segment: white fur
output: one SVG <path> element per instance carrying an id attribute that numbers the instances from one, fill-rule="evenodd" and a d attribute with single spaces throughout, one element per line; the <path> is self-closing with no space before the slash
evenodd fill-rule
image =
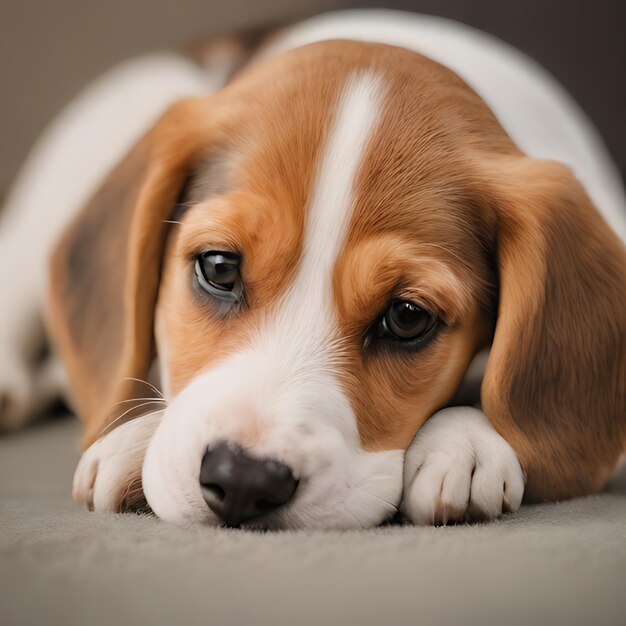
<path id="1" fill-rule="evenodd" d="M 384 96 L 384 87 L 377 76 L 365 74 L 349 77 L 340 100 L 325 150 L 319 161 L 317 180 L 308 204 L 303 253 L 294 283 L 265 319 L 242 351 L 197 377 L 171 403 L 147 452 L 143 475 L 144 492 L 151 507 L 161 517 L 172 522 L 217 521 L 203 500 L 198 481 L 201 459 L 207 447 L 224 440 L 237 442 L 259 457 L 272 457 L 288 465 L 300 483 L 293 502 L 280 514 L 279 524 L 296 527 L 367 527 L 380 522 L 393 513 L 401 495 L 403 451 L 368 453 L 361 450 L 355 416 L 337 378 L 342 353 L 337 334 L 332 297 L 332 275 L 352 213 L 352 189 L 368 140 L 375 127 Z"/>
<path id="2" fill-rule="evenodd" d="M 104 512 L 114 512 L 118 511 L 129 485 L 140 477 L 146 451 L 153 435 L 161 420 L 162 412 L 159 411 L 134 419 L 119 426 L 91 445 L 83 454 L 74 474 L 73 489 L 73 497 L 78 504 L 86 504 L 89 509 Z"/>
<path id="3" fill-rule="evenodd" d="M 495 430 L 482 412 L 470 407 L 454 407 L 442 410 L 435 414 L 421 427 L 405 456 L 404 479 L 403 513 L 415 524 L 428 525 L 456 520 L 491 519 L 509 511 L 516 511 L 521 504 L 525 483 L 522 469 L 513 449 Z"/>

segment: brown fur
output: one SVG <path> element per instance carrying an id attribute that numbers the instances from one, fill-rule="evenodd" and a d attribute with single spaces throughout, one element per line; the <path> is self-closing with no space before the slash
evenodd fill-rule
<path id="1" fill-rule="evenodd" d="M 518 157 L 486 165 L 486 196 L 494 190 L 499 222 L 496 249 L 500 274 L 500 293 L 498 323 L 482 391 L 483 408 L 495 427 L 513 445 L 528 476 L 526 498 L 533 500 L 551 500 L 591 493 L 601 488 L 613 469 L 626 444 L 626 253 L 622 244 L 596 211 L 580 185 L 563 165 Z"/>
<path id="2" fill-rule="evenodd" d="M 53 328 L 69 371 L 78 409 L 86 423 L 88 443 L 112 419 L 114 402 L 142 395 L 125 377 L 145 378 L 153 353 L 153 314 L 157 297 L 163 321 L 171 384 L 176 393 L 199 372 L 239 349 L 292 281 L 302 249 L 306 207 L 320 152 L 343 81 L 352 72 L 364 68 L 381 74 L 388 89 L 381 119 L 357 178 L 353 221 L 334 273 L 334 296 L 344 357 L 342 381 L 356 415 L 362 443 L 367 450 L 406 448 L 420 425 L 451 397 L 473 355 L 496 333 L 482 391 L 483 408 L 493 425 L 516 450 L 528 476 L 527 494 L 533 499 L 569 497 L 599 489 L 625 444 L 625 252 L 573 177 L 562 166 L 530 160 L 517 150 L 483 102 L 456 75 L 417 54 L 384 45 L 325 41 L 248 68 L 231 85 L 212 97 L 186 101 L 172 108 L 115 171 L 63 239 L 54 258 L 52 294 Z M 439 313 L 443 331 L 429 345 L 414 353 L 362 348 L 367 328 L 393 297 L 408 297 Z M 194 255 L 210 247 L 241 251 L 246 298 L 238 313 L 221 317 L 191 290 Z M 200 180 L 191 206 L 171 229 L 166 223 L 184 180 L 194 173 Z M 224 177 L 217 185 L 203 180 L 211 169 Z M 207 157 L 221 162 L 217 169 L 207 166 Z"/>
<path id="3" fill-rule="evenodd" d="M 478 97 L 454 73 L 414 53 L 385 46 L 364 47 L 361 53 L 367 66 L 382 73 L 388 92 L 382 119 L 362 165 L 356 188 L 355 211 L 344 256 L 358 258 L 358 266 L 345 273 L 338 288 L 357 298 L 361 284 L 370 291 L 359 298 L 359 306 L 341 316 L 354 327 L 356 309 L 360 309 L 367 323 L 380 313 L 392 295 L 409 297 L 438 314 L 444 323 L 437 339 L 416 353 L 371 351 L 362 359 L 356 342 L 349 369 L 348 389 L 356 411 L 362 443 L 368 449 L 407 448 L 418 428 L 432 413 L 449 401 L 474 354 L 487 341 L 490 319 L 487 310 L 494 279 L 485 245 L 492 226 L 487 215 L 481 214 L 474 196 L 479 194 L 466 170 L 468 152 L 489 142 L 490 149 L 500 153 L 507 148 L 507 137 L 491 129 L 496 120 Z M 485 134 L 474 134 L 475 127 L 485 128 Z M 373 267 L 361 278 L 367 264 Z"/>

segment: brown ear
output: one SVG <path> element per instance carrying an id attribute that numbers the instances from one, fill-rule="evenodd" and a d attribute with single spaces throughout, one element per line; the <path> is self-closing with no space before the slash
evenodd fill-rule
<path id="1" fill-rule="evenodd" d="M 113 410 L 120 401 L 147 395 L 148 388 L 130 379 L 146 379 L 153 355 L 153 314 L 160 276 L 161 256 L 168 227 L 165 222 L 174 206 L 179 192 L 197 154 L 207 147 L 206 110 L 202 100 L 188 100 L 174 104 L 116 168 L 59 241 L 52 258 L 49 294 L 49 322 L 51 331 L 68 372 L 75 408 L 85 423 L 86 445 L 95 440 L 114 415 Z"/>
<path id="2" fill-rule="evenodd" d="M 497 238 L 496 251 L 499 276 L 499 301 L 495 335 L 481 392 L 484 411 L 496 429 L 508 440 L 516 451 L 527 474 L 526 496 L 531 500 L 561 499 L 599 490 L 611 472 L 626 444 L 626 254 L 623 244 L 604 221 L 581 186 L 568 169 L 560 164 L 517 157 L 489 165 L 490 180 L 497 179 L 493 200 L 497 217 Z"/>

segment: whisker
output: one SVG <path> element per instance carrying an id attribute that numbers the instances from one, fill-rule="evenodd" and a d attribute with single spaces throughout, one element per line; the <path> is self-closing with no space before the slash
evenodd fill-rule
<path id="1" fill-rule="evenodd" d="M 180 225 L 184 225 L 182 222 L 174 220 L 162 220 L 164 224 L 165 223 L 176 224 Z"/>
<path id="2" fill-rule="evenodd" d="M 161 402 L 162 403 L 167 404 L 166 400 L 162 398 L 150 397 L 145 397 L 143 398 L 136 398 L 123 400 L 116 403 L 111 406 L 118 406 L 118 405 L 132 402 L 147 401 Z"/>
<path id="3" fill-rule="evenodd" d="M 146 385 L 152 389 L 156 394 L 162 398 L 164 398 L 164 396 L 162 392 L 153 385 L 150 383 L 144 380 L 137 378 L 131 377 L 127 377 L 122 380 L 132 380 Z"/>
<path id="4" fill-rule="evenodd" d="M 153 404 L 157 403 L 153 401 L 145 402 L 136 406 L 132 407 L 128 409 L 123 413 L 108 424 L 102 429 L 98 435 L 98 438 L 112 426 L 129 413 L 134 410 Z M 152 415 L 156 413 L 160 410 L 163 411 L 166 409 L 159 409 L 149 414 Z"/>

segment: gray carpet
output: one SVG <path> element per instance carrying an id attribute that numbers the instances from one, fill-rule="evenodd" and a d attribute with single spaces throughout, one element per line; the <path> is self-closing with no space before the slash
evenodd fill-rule
<path id="1" fill-rule="evenodd" d="M 77 458 L 78 424 L 69 417 L 42 424 L 0 441 L 0 624 L 87 625 L 151 624 L 272 625 L 322 624 L 369 625 L 474 625 L 559 624 L 591 626 L 626 624 L 626 466 L 601 495 L 563 503 L 524 507 L 519 513 L 492 524 L 438 528 L 385 527 L 369 531 L 260 533 L 204 528 L 184 529 L 167 525 L 149 516 L 92 514 L 74 507 L 70 495 L 71 478 Z"/>

